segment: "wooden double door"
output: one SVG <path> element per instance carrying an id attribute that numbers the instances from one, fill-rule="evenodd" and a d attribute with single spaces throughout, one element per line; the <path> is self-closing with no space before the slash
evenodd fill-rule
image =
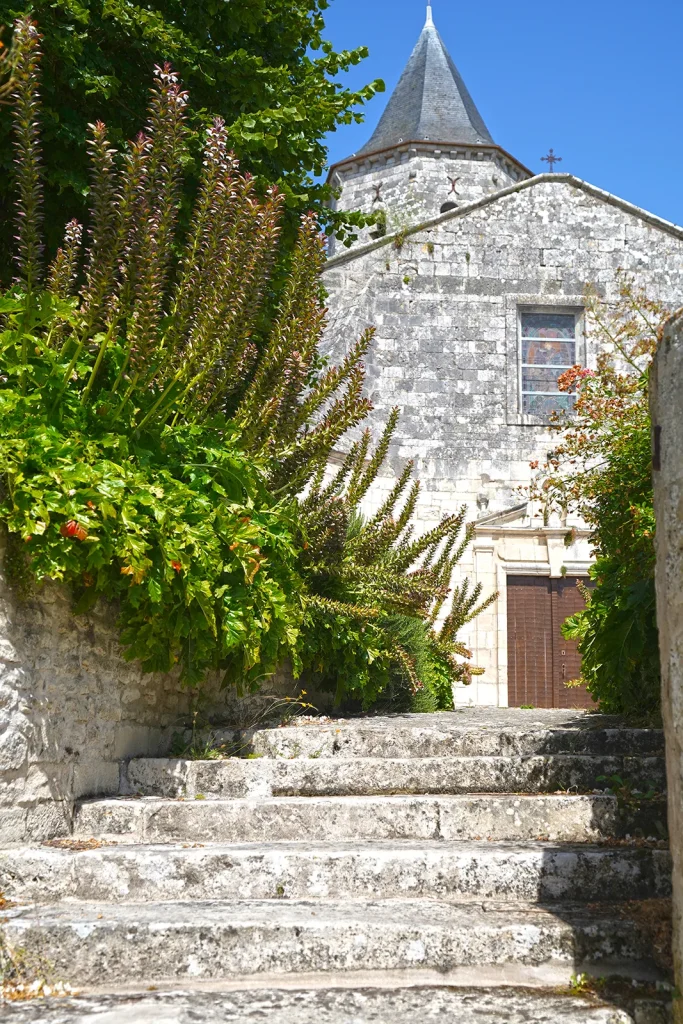
<path id="1" fill-rule="evenodd" d="M 507 576 L 508 667 L 508 702 L 510 706 L 532 705 L 539 708 L 595 708 L 595 703 L 585 687 L 568 687 L 564 684 L 580 675 L 581 659 L 575 642 L 562 637 L 561 626 L 566 618 L 582 608 L 585 603 L 577 584 L 577 578 L 588 584 L 586 577 L 565 577 L 557 579 L 533 576 Z"/>

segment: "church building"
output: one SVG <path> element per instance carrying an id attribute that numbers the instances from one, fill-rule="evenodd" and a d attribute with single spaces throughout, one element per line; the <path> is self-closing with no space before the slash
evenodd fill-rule
<path id="1" fill-rule="evenodd" d="M 499 597 L 462 635 L 483 671 L 469 686 L 456 686 L 456 704 L 589 706 L 589 695 L 562 684 L 578 675 L 579 659 L 574 646 L 561 638 L 560 623 L 581 604 L 575 579 L 586 576 L 591 559 L 588 531 L 570 520 L 550 519 L 524 497 L 536 461 L 543 462 L 556 441 L 548 428 L 554 410 L 571 411 L 571 397 L 558 392 L 557 377 L 571 364 L 594 365 L 597 353 L 584 312 L 586 288 L 591 284 L 608 304 L 618 297 L 620 269 L 632 275 L 637 285 L 675 309 L 683 304 L 683 229 L 567 173 L 550 173 L 534 174 L 493 140 L 434 24 L 430 6 L 424 28 L 373 135 L 361 150 L 329 169 L 339 209 L 381 212 L 377 224 L 363 231 L 349 250 L 331 240 L 324 278 L 330 312 L 325 349 L 338 360 L 364 328 L 374 325 L 377 335 L 366 362 L 375 429 L 380 429 L 393 405 L 402 412 L 386 472 L 372 499 L 377 505 L 411 458 L 422 485 L 418 524 L 424 530 L 465 503 L 477 530 L 462 563 L 462 572 Z"/>

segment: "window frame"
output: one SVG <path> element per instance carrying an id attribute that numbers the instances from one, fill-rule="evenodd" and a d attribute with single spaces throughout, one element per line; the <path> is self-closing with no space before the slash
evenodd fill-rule
<path id="1" fill-rule="evenodd" d="M 507 294 L 505 304 L 507 351 L 507 425 L 532 426 L 549 426 L 552 422 L 549 416 L 540 416 L 522 411 L 522 354 L 521 313 L 538 313 L 567 314 L 575 316 L 575 362 L 581 365 L 587 365 L 586 323 L 584 298 L 580 295 L 533 295 L 527 294 Z"/>
<path id="2" fill-rule="evenodd" d="M 524 389 L 524 369 L 533 368 L 549 368 L 558 370 L 558 376 L 576 364 L 578 353 L 578 323 L 579 317 L 576 310 L 565 312 L 557 308 L 545 306 L 539 307 L 518 306 L 518 324 L 519 354 L 518 361 L 519 413 L 524 416 L 532 416 L 536 419 L 542 419 L 547 422 L 551 422 L 549 413 L 548 418 L 524 411 L 524 396 L 537 394 L 547 396 L 563 394 L 559 391 L 532 391 Z M 574 333 L 573 342 L 575 359 L 573 363 L 565 364 L 541 364 L 527 363 L 523 362 L 524 341 L 540 341 L 544 339 L 531 337 L 523 334 L 523 317 L 530 314 L 541 315 L 546 313 L 553 315 L 572 316 L 574 320 Z"/>

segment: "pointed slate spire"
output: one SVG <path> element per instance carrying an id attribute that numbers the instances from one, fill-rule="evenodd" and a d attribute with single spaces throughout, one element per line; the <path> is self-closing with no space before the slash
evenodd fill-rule
<path id="1" fill-rule="evenodd" d="M 400 79 L 371 138 L 358 153 L 367 153 L 384 149 L 410 141 L 425 141 L 470 144 L 492 144 L 493 140 L 441 38 L 433 23 L 431 4 L 428 4 L 425 25 Z"/>

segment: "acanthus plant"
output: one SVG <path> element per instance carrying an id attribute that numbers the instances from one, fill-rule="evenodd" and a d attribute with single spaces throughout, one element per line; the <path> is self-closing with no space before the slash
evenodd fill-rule
<path id="1" fill-rule="evenodd" d="M 411 481 L 407 470 L 380 514 L 364 521 L 357 510 L 386 456 L 395 416 L 369 461 L 369 434 L 352 447 L 333 483 L 322 484 L 331 454 L 368 413 L 362 359 L 372 339 L 368 330 L 338 367 L 326 368 L 318 350 L 325 319 L 318 278 L 325 252 L 313 215 L 303 218 L 276 316 L 268 318 L 269 279 L 278 260 L 283 198 L 274 187 L 261 196 L 230 153 L 224 123 L 217 118 L 207 132 L 200 185 L 186 237 L 178 227 L 185 154 L 187 96 L 169 65 L 156 69 L 147 125 L 122 155 L 114 150 L 100 121 L 91 127 L 92 203 L 83 255 L 81 226 L 72 220 L 51 267 L 42 267 L 37 27 L 26 18 L 15 25 L 14 104 L 18 174 L 16 284 L 1 298 L 0 467 L 6 485 L 0 511 L 10 533 L 14 560 L 30 578 L 65 580 L 75 592 L 77 612 L 88 610 L 99 596 L 119 602 L 121 638 L 127 654 L 151 670 L 167 670 L 179 661 L 185 681 L 196 684 L 209 669 L 222 668 L 228 680 L 255 684 L 289 656 L 296 672 L 314 669 L 339 695 L 376 696 L 395 676 L 417 692 L 435 675 L 467 674 L 454 656 L 467 654 L 456 638 L 457 629 L 478 610 L 480 588 L 457 587 L 445 612 L 450 577 L 462 547 L 463 513 L 450 517 L 418 541 L 409 537 L 417 493 L 414 485 L 400 513 L 395 511 Z M 337 669 L 342 664 L 355 666 L 346 680 Z"/>

